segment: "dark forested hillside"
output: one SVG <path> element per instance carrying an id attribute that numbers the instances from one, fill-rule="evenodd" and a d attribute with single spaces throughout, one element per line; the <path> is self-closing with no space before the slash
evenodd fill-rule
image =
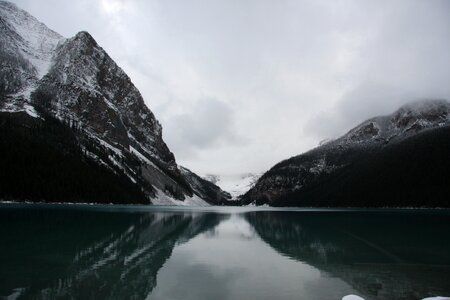
<path id="1" fill-rule="evenodd" d="M 275 201 L 271 201 L 267 198 L 254 196 L 251 191 L 243 197 L 244 204 L 255 200 L 258 204 L 269 203 L 275 206 L 354 207 L 450 207 L 450 125 L 439 128 L 427 130 L 398 142 L 383 147 L 363 148 L 351 148 L 342 152 L 336 152 L 336 163 L 340 159 L 350 163 L 332 172 L 325 172 L 314 178 L 302 188 L 287 192 Z M 302 156 L 284 162 L 270 170 L 268 176 L 286 176 L 286 168 L 282 168 L 282 165 L 291 164 L 299 164 Z"/>
<path id="2" fill-rule="evenodd" d="M 80 146 L 72 129 L 58 120 L 47 116 L 45 120 L 38 118 L 32 118 L 23 112 L 19 113 L 0 113 L 0 199 L 5 200 L 25 201 L 27 200 L 47 202 L 84 202 L 107 203 L 148 203 L 147 199 L 140 189 L 135 185 L 118 169 L 105 168 L 87 156 Z"/>
<path id="3" fill-rule="evenodd" d="M 450 207 L 449 195 L 450 191 L 450 101 L 437 99 L 408 103 L 390 114 L 371 118 L 358 125 L 342 136 L 305 153 L 280 162 L 264 174 L 250 191 L 241 197 L 241 203 L 269 204 L 275 206 L 347 207 Z"/>
<path id="4" fill-rule="evenodd" d="M 88 32 L 82 31 L 71 38 L 65 38 L 14 4 L 0 0 L 0 82 L 1 142 L 0 199 L 20 201 L 40 201 L 138 203 L 173 205 L 204 205 L 217 202 L 216 193 L 213 199 L 208 198 L 211 193 L 195 193 L 188 182 L 195 179 L 183 177 L 174 155 L 163 140 L 161 125 L 130 78 Z M 211 188 L 221 191 L 207 182 L 195 181 L 201 185 L 196 191 L 205 191 Z M 191 172 L 187 176 L 197 176 Z"/>

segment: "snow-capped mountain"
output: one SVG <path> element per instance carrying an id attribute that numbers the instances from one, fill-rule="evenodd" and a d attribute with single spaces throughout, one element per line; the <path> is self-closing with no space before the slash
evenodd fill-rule
<path id="1" fill-rule="evenodd" d="M 252 203 L 291 206 L 449 206 L 448 195 L 450 184 L 449 161 L 450 153 L 450 102 L 443 100 L 415 102 L 404 106 L 392 114 L 373 118 L 362 123 L 340 138 L 326 143 L 310 151 L 279 163 L 263 175 L 252 189 L 241 198 L 244 203 Z"/>
<path id="2" fill-rule="evenodd" d="M 232 196 L 231 200 L 238 200 L 238 196 L 239 196 L 247 192 L 250 188 L 254 186 L 254 185 L 258 179 L 262 174 L 250 173 L 242 173 L 244 174 L 224 175 L 208 174 L 204 176 L 204 180 L 205 179 L 213 183 L 218 186 L 223 190 L 228 192 Z"/>
<path id="3" fill-rule="evenodd" d="M 200 195 L 204 195 L 204 198 L 210 199 L 210 203 L 213 203 L 217 205 L 227 205 L 234 204 L 232 201 L 232 197 L 229 192 L 222 188 L 217 185 L 217 182 L 212 182 L 197 175 L 188 169 L 180 166 L 180 170 L 181 172 L 195 192 L 196 194 Z"/>
<path id="4" fill-rule="evenodd" d="M 385 116 L 381 116 L 370 119 L 364 122 L 350 131 L 342 137 L 335 141 L 330 143 L 332 145 L 350 145 L 358 144 L 381 143 L 385 144 L 398 139 L 403 139 L 407 137 L 418 133 L 429 128 L 441 127 L 450 123 L 450 103 L 445 100 L 431 100 L 429 101 L 420 101 L 411 103 L 403 106 L 392 114 Z"/>
<path id="5" fill-rule="evenodd" d="M 55 49 L 64 39 L 61 35 L 51 30 L 28 13 L 18 8 L 14 4 L 4 1 L 0 1 L 0 33 L 2 38 L 2 42 L 0 46 L 1 66 L 0 76 L 1 80 L 0 91 L 0 95 L 14 95 L 16 99 L 22 96 L 29 98 L 29 94 L 35 86 L 37 81 L 45 75 L 50 67 Z M 13 101 L 7 103 L 3 103 L 3 110 L 9 104 L 11 110 L 20 108 L 23 109 L 23 102 Z"/>
<path id="6" fill-rule="evenodd" d="M 198 193 L 189 185 L 187 175 L 180 172 L 173 153 L 169 150 L 162 137 L 162 127 L 153 114 L 146 106 L 140 93 L 126 74 L 97 43 L 89 33 L 81 32 L 70 38 L 64 38 L 12 3 L 0 0 L 0 33 L 2 41 L 0 48 L 0 112 L 18 115 L 22 112 L 35 119 L 31 123 L 42 122 L 54 119 L 71 129 L 75 134 L 75 141 L 83 155 L 83 160 L 92 160 L 118 175 L 124 176 L 142 192 L 151 202 L 160 203 L 162 199 L 171 199 L 176 202 L 196 198 L 195 204 L 206 204 L 204 194 Z"/>

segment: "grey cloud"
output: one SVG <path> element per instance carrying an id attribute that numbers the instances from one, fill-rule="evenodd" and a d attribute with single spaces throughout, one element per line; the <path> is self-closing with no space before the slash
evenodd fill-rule
<path id="1" fill-rule="evenodd" d="M 343 74 L 349 76 L 346 91 L 334 101 L 330 100 L 332 104 L 312 115 L 305 124 L 303 129 L 304 135 L 312 135 L 319 140 L 337 137 L 361 122 L 373 116 L 391 113 L 403 104 L 423 99 L 450 98 L 450 86 L 448 82 L 450 78 L 450 53 L 448 49 L 450 45 L 450 3 L 446 1 L 395 1 L 387 2 L 381 1 L 376 5 L 377 17 L 369 25 L 364 35 L 365 40 L 354 54 L 351 70 L 347 70 Z M 369 1 L 372 8 L 374 3 Z"/>
<path id="2" fill-rule="evenodd" d="M 227 104 L 213 98 L 205 98 L 200 100 L 193 105 L 184 113 L 172 116 L 167 120 L 164 133 L 167 142 L 173 151 L 184 154 L 179 156 L 181 159 L 195 155 L 199 149 L 206 150 L 226 144 L 230 143 L 236 146 L 245 144 L 246 140 L 239 136 L 234 125 L 234 110 Z"/>
<path id="3" fill-rule="evenodd" d="M 364 83 L 343 95 L 335 105 L 326 110 L 317 113 L 306 122 L 304 129 L 304 135 L 314 135 L 318 140 L 333 139 L 343 134 L 360 123 L 374 116 L 389 114 L 405 103 L 418 99 L 414 98 L 414 94 L 399 90 L 392 86 L 373 83 Z"/>
<path id="4" fill-rule="evenodd" d="M 170 1 L 148 0 L 78 0 L 13 0 L 64 36 L 70 36 L 81 30 L 88 30 L 128 74 L 143 94 L 145 101 L 163 125 L 165 138 L 180 163 L 194 170 L 207 173 L 263 171 L 281 159 L 306 151 L 323 139 L 337 137 L 370 116 L 389 113 L 405 102 L 426 98 L 450 98 L 450 2 L 446 0 L 345 0 L 333 1 L 311 0 L 176 0 Z M 214 95 L 214 99 L 205 100 L 205 95 Z"/>

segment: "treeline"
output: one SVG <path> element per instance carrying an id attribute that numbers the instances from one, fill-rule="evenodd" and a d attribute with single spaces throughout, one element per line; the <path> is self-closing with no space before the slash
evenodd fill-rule
<path id="1" fill-rule="evenodd" d="M 36 74 L 36 71 L 32 65 L 21 55 L 19 51 L 14 52 L 14 51 L 5 49 L 5 47 L 2 42 L 0 45 L 0 96 L 4 97 L 5 96 L 17 92 L 23 85 L 25 80 L 29 79 Z"/>
<path id="2" fill-rule="evenodd" d="M 298 190 L 287 193 L 282 199 L 270 204 L 276 206 L 332 207 L 450 207 L 450 126 L 426 131 L 404 140 L 373 151 L 366 151 L 343 153 L 339 155 L 351 155 L 345 159 L 352 162 L 328 174 L 322 174 Z M 249 199 L 250 195 L 246 195 L 245 201 L 256 201 L 261 204 L 266 203 L 267 199 Z"/>
<path id="3" fill-rule="evenodd" d="M 112 170 L 100 165 L 87 155 L 86 151 L 81 148 L 73 130 L 68 126 L 59 120 L 49 117 L 44 120 L 30 117 L 25 113 L 0 113 L 0 199 L 6 200 L 44 202 L 81 202 L 104 203 L 149 203 L 142 191 L 128 179 L 125 174 Z"/>

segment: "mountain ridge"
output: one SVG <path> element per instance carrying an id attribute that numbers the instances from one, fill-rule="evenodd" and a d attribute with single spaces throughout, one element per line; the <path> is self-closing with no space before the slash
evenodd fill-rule
<path id="1" fill-rule="evenodd" d="M 279 206 L 374 207 L 402 207 L 406 206 L 437 207 L 448 207 L 450 204 L 445 196 L 448 191 L 450 174 L 445 166 L 449 165 L 448 157 L 450 146 L 447 142 L 450 132 L 450 103 L 445 100 L 434 100 L 430 101 L 421 101 L 403 106 L 390 115 L 372 118 L 360 124 L 341 137 L 297 156 L 292 157 L 275 165 L 260 178 L 253 188 L 241 197 L 241 203 L 246 204 L 253 203 Z M 436 195 L 436 199 L 426 199 L 427 189 L 434 190 L 428 193 Z M 398 181 L 398 185 L 393 184 L 391 180 Z M 400 167 L 406 171 L 403 176 Z M 420 194 L 425 199 L 419 199 Z M 407 158 L 415 157 L 412 161 Z"/>
<path id="2" fill-rule="evenodd" d="M 207 195 L 193 190 L 185 176 L 190 176 L 194 173 L 182 174 L 173 154 L 167 146 L 162 137 L 162 127 L 152 112 L 145 104 L 142 96 L 129 77 L 87 31 L 81 31 L 71 38 L 65 38 L 47 27 L 25 11 L 6 1 L 0 1 L 0 33 L 4 42 L 0 48 L 0 62 L 2 66 L 0 73 L 0 112 L 14 114 L 25 112 L 32 118 L 40 120 L 34 127 L 45 127 L 48 118 L 48 126 L 56 130 L 61 126 L 69 127 L 74 133 L 82 155 L 68 146 L 79 161 L 92 160 L 117 175 L 123 174 L 134 185 L 138 187 L 149 202 L 153 200 L 158 204 L 158 197 L 175 200 L 170 203 L 178 203 L 188 199 L 198 198 L 195 203 L 206 205 L 208 201 L 215 203 L 218 199 L 209 199 Z M 23 120 L 23 116 L 18 116 L 15 121 L 8 117 L 4 120 L 19 126 L 16 121 Z M 49 139 L 49 145 L 55 143 Z M 56 139 L 61 137 L 51 136 Z"/>

